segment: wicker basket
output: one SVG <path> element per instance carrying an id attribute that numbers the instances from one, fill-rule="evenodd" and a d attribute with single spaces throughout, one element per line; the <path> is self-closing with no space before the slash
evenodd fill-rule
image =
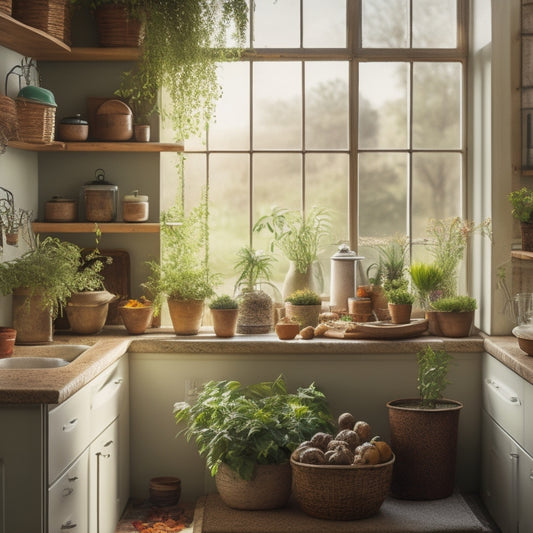
<path id="1" fill-rule="evenodd" d="M 0 95 L 0 127 L 8 140 L 18 140 L 18 124 L 16 106 L 15 100 L 6 96 Z"/>
<path id="2" fill-rule="evenodd" d="M 71 44 L 71 21 L 70 4 L 69 0 L 13 0 L 13 17 L 18 20 L 28 25 L 41 30 L 69 45 Z"/>
<path id="3" fill-rule="evenodd" d="M 18 121 L 18 135 L 20 140 L 24 142 L 35 143 L 51 143 L 54 139 L 55 119 L 56 107 L 22 98 L 16 98 L 16 105 Z"/>
<path id="4" fill-rule="evenodd" d="M 118 5 L 106 5 L 97 7 L 95 14 L 100 46 L 105 47 L 139 47 L 143 38 L 143 33 L 142 26 L 139 20 L 132 18 L 128 13 L 125 7 Z"/>
<path id="5" fill-rule="evenodd" d="M 2 12 L 8 15 L 11 15 L 12 11 L 12 1 L 10 0 L 0 0 L 0 12 Z"/>
<path id="6" fill-rule="evenodd" d="M 302 464 L 291 458 L 293 485 L 293 493 L 302 511 L 311 516 L 318 518 L 332 520 L 354 520 L 367 518 L 376 514 L 390 491 L 393 466 L 395 456 L 390 461 L 376 465 L 351 465 L 347 466 Z"/>

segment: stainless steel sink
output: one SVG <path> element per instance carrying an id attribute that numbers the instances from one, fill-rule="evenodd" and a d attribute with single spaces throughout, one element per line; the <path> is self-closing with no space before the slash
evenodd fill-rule
<path id="1" fill-rule="evenodd" d="M 89 345 L 59 344 L 49 344 L 51 345 L 27 346 L 16 346 L 15 351 L 12 357 L 0 359 L 0 369 L 15 369 L 54 368 L 66 366 L 89 348 Z"/>

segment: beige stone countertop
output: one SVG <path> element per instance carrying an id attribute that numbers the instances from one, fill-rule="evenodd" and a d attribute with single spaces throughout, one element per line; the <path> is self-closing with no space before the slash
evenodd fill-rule
<path id="1" fill-rule="evenodd" d="M 416 353 L 422 346 L 429 344 L 436 349 L 445 349 L 450 352 L 480 352 L 486 350 L 528 381 L 533 383 L 533 358 L 526 355 L 518 348 L 516 337 L 492 337 L 477 335 L 461 339 L 442 338 L 425 335 L 415 338 L 399 340 L 345 340 L 320 337 L 309 340 L 298 339 L 289 341 L 280 341 L 275 334 L 257 335 L 239 335 L 226 339 L 216 337 L 210 328 L 203 329 L 197 336 L 176 336 L 171 328 L 160 328 L 148 330 L 144 335 L 130 336 L 122 326 L 109 326 L 97 335 L 81 336 L 56 331 L 53 344 L 83 344 L 91 346 L 66 366 L 46 369 L 0 369 L 0 403 L 7 404 L 51 404 L 60 403 L 93 379 L 127 352 L 134 353 L 196 353 L 243 354 L 265 353 L 294 354 L 329 354 Z M 51 351 L 47 352 L 47 345 L 39 346 L 16 346 L 13 357 L 36 355 L 55 356 Z"/>

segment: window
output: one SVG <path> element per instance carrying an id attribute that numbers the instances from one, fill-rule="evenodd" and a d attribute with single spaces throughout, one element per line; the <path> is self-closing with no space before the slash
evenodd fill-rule
<path id="1" fill-rule="evenodd" d="M 215 270 L 222 273 L 226 281 L 225 291 L 231 291 L 237 250 L 248 243 L 261 250 L 268 246 L 268 235 L 252 234 L 253 223 L 273 206 L 304 209 L 317 205 L 333 210 L 334 229 L 320 259 L 325 274 L 324 293 L 329 291 L 329 259 L 340 243 L 347 242 L 371 263 L 373 251 L 367 242 L 400 234 L 411 237 L 410 256 L 421 260 L 425 247 L 416 245 L 423 239 L 428 220 L 464 214 L 465 167 L 466 0 L 256 0 L 251 19 L 251 50 L 241 61 L 219 66 L 223 95 L 217 106 L 216 118 L 203 139 L 191 139 L 186 144 L 186 198 L 194 201 L 202 184 L 210 184 L 211 257 Z M 280 256 L 273 281 L 282 283 L 288 263 Z M 170 199 L 171 176 L 163 197 Z"/>

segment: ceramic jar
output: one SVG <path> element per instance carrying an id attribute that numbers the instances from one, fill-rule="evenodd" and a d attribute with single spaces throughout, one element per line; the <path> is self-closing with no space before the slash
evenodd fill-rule
<path id="1" fill-rule="evenodd" d="M 122 214 L 124 222 L 144 222 L 148 220 L 149 212 L 149 198 L 145 195 L 139 195 L 138 190 L 134 190 L 131 194 L 124 196 L 122 207 Z"/>

